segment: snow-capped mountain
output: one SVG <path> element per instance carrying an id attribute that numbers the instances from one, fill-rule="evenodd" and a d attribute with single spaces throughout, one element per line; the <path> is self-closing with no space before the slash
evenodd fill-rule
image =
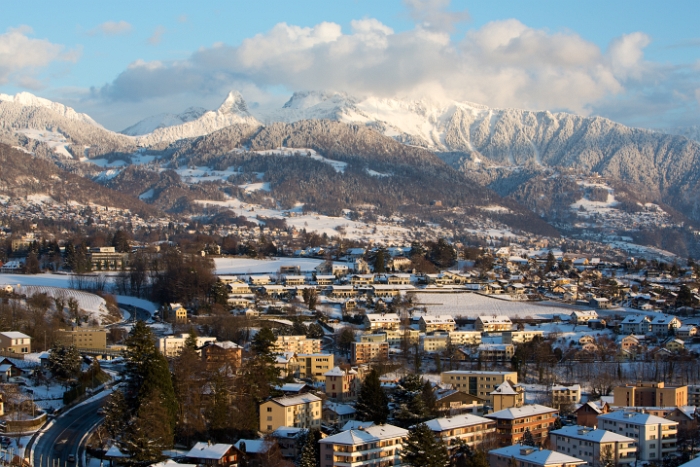
<path id="1" fill-rule="evenodd" d="M 260 122 L 249 113 L 247 105 L 241 94 L 232 90 L 218 109 L 214 111 L 206 111 L 199 118 L 172 126 L 161 127 L 145 135 L 138 137 L 138 143 L 143 146 L 148 146 L 159 143 L 176 141 L 182 139 L 205 135 L 226 127 L 237 124 L 256 126 L 261 126 Z"/>
<path id="2" fill-rule="evenodd" d="M 207 112 L 207 109 L 200 107 L 191 107 L 179 114 L 164 113 L 146 118 L 131 126 L 121 131 L 122 134 L 133 136 L 140 136 L 148 134 L 160 128 L 170 127 L 193 121 L 199 118 Z"/>
<path id="3" fill-rule="evenodd" d="M 13 96 L 0 93 L 0 103 L 9 103 L 14 104 L 19 107 L 36 108 L 44 108 L 49 110 L 57 115 L 72 121 L 90 124 L 102 128 L 103 127 L 86 114 L 77 112 L 72 108 L 56 102 L 43 98 L 39 97 L 27 92 L 21 92 Z"/>

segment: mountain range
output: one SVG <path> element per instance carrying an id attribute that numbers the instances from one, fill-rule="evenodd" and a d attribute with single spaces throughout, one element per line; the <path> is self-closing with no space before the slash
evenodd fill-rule
<path id="1" fill-rule="evenodd" d="M 616 185 L 631 206 L 653 202 L 668 209 L 683 225 L 700 221 L 700 146 L 689 129 L 686 136 L 628 127 L 604 118 L 514 109 L 494 109 L 467 102 L 400 99 L 360 98 L 337 92 L 297 92 L 280 108 L 269 110 L 251 109 L 240 94 L 232 90 L 217 110 L 190 108 L 180 114 L 163 114 L 143 120 L 118 133 L 106 130 L 89 117 L 59 104 L 24 93 L 14 96 L 0 95 L 0 140 L 46 156 L 63 143 L 43 141 L 27 129 L 56 131 L 65 138 L 64 157 L 57 157 L 63 165 L 98 160 L 134 162 L 134 155 L 148 151 L 171 169 L 194 164 L 221 168 L 251 166 L 252 156 L 283 148 L 315 151 L 320 157 L 350 165 L 349 171 L 330 173 L 328 163 L 275 156 L 275 161 L 285 167 L 312 165 L 331 177 L 320 185 L 328 187 L 335 208 L 353 209 L 358 203 L 380 205 L 383 196 L 394 209 L 414 202 L 424 207 L 437 201 L 444 206 L 482 206 L 495 203 L 526 216 L 520 205 L 536 210 L 536 217 L 552 222 L 565 206 L 559 205 L 537 210 L 537 201 L 528 199 L 528 184 L 539 186 L 538 196 L 542 196 L 543 180 L 549 180 L 560 189 L 571 184 L 553 182 L 556 177 L 598 175 Z M 266 170 L 257 172 L 271 187 L 271 194 L 285 205 L 293 202 L 319 206 L 329 203 L 310 200 L 308 196 L 285 197 L 282 178 L 272 179 L 273 168 L 265 162 Z M 166 192 L 161 170 L 152 172 L 138 192 Z M 351 183 L 367 184 L 369 195 L 351 196 Z M 134 194 L 137 172 L 120 169 L 123 177 L 129 174 L 129 191 Z M 421 194 L 399 187 L 411 180 L 424 190 Z M 106 185 L 119 186 L 119 175 L 101 178 Z M 184 203 L 171 200 L 158 207 L 170 210 Z M 144 200 L 158 204 L 158 195 Z M 561 197 L 569 201 L 580 192 Z M 430 180 L 440 181 L 440 187 L 431 186 Z M 302 179 L 307 173 L 291 170 Z M 85 169 L 85 175 L 95 174 L 95 169 Z M 459 195 L 450 200 L 449 190 Z M 381 191 L 381 184 L 394 188 Z M 182 185 L 178 190 L 192 190 Z M 66 161 L 65 153 L 74 157 Z"/>

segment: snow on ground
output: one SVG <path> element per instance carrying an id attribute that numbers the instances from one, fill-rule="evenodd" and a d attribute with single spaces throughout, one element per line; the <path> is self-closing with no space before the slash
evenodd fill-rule
<path id="1" fill-rule="evenodd" d="M 144 299 L 136 298 L 138 297 L 119 295 L 115 295 L 116 299 L 119 305 L 129 305 L 146 310 L 152 315 L 159 308 L 157 304 Z"/>
<path id="2" fill-rule="evenodd" d="M 25 294 L 28 296 L 44 293 L 51 297 L 64 297 L 66 301 L 73 297 L 77 301 L 79 308 L 88 314 L 90 320 L 94 319 L 103 324 L 107 324 L 104 321 L 108 314 L 105 300 L 97 295 L 90 293 L 60 287 L 32 285 L 22 286 L 16 290 L 19 293 Z"/>
<path id="3" fill-rule="evenodd" d="M 67 149 L 66 146 L 70 144 L 62 134 L 57 132 L 45 130 L 30 129 L 25 129 L 18 131 L 31 139 L 42 141 L 54 150 L 54 152 L 67 158 L 74 158 Z"/>
<path id="4" fill-rule="evenodd" d="M 261 155 L 295 156 L 293 155 L 306 156 L 318 161 L 326 163 L 330 165 L 338 172 L 343 173 L 347 167 L 347 163 L 326 158 L 317 154 L 316 150 L 305 148 L 290 148 L 282 147 L 272 150 L 257 151 L 255 152 Z"/>
<path id="5" fill-rule="evenodd" d="M 275 273 L 279 270 L 281 266 L 299 266 L 302 271 L 311 271 L 324 260 L 307 258 L 276 258 L 268 260 L 260 260 L 245 258 L 214 258 L 215 265 L 217 274 L 239 274 L 241 275 L 267 273 Z"/>
<path id="6" fill-rule="evenodd" d="M 418 304 L 427 307 L 427 315 L 437 315 L 446 314 L 458 317 L 469 317 L 503 315 L 511 317 L 524 318 L 528 316 L 534 318 L 551 318 L 555 315 L 570 315 L 570 309 L 547 305 L 539 305 L 533 302 L 502 300 L 474 293 L 433 294 L 427 293 L 418 293 L 414 295 Z"/>

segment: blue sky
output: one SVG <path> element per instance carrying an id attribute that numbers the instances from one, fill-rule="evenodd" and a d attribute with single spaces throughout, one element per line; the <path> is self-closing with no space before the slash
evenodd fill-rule
<path id="1" fill-rule="evenodd" d="M 162 112 L 179 112 L 192 105 L 215 109 L 230 89 L 240 90 L 252 108 L 281 105 L 294 90 L 346 91 L 350 94 L 471 101 L 497 107 L 557 110 L 608 117 L 629 125 L 657 128 L 696 125 L 700 116 L 700 34 L 694 24 L 700 12 L 700 1 L 600 1 L 513 1 L 483 2 L 437 0 L 231 1 L 194 2 L 149 0 L 112 2 L 30 1 L 4 3 L 0 23 L 0 92 L 10 94 L 25 90 L 66 104 L 90 115 L 110 129 L 119 130 L 147 116 Z"/>

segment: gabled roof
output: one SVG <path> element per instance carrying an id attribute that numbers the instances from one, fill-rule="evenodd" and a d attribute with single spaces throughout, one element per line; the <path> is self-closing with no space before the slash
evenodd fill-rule
<path id="1" fill-rule="evenodd" d="M 618 421 L 633 424 L 643 425 L 666 424 L 676 424 L 678 423 L 667 419 L 646 413 L 623 411 L 616 411 L 601 415 L 597 418 L 600 420 L 605 420 Z"/>
<path id="2" fill-rule="evenodd" d="M 210 444 L 203 442 L 197 442 L 193 447 L 185 456 L 189 458 L 200 459 L 210 459 L 217 460 L 222 458 L 234 445 L 221 443 L 215 444 Z"/>
<path id="3" fill-rule="evenodd" d="M 631 443 L 636 441 L 631 438 L 607 430 L 599 429 L 592 429 L 588 427 L 580 426 L 566 426 L 559 429 L 550 431 L 550 434 L 556 434 L 568 437 L 574 439 L 589 441 L 597 443 L 620 442 L 624 442 Z"/>
<path id="4" fill-rule="evenodd" d="M 361 445 L 380 440 L 407 436 L 408 430 L 388 424 L 382 425 L 375 425 L 367 427 L 364 426 L 360 429 L 355 430 L 351 429 L 323 439 L 318 442 L 325 444 Z"/>
<path id="5" fill-rule="evenodd" d="M 29 338 L 31 337 L 23 333 L 14 331 L 9 331 L 7 332 L 0 332 L 0 334 L 8 338 L 13 339 L 22 339 Z"/>
<path id="6" fill-rule="evenodd" d="M 510 382 L 510 381 L 506 380 L 498 386 L 495 390 L 490 393 L 490 395 L 517 395 L 518 393 L 513 387 Z"/>
<path id="7" fill-rule="evenodd" d="M 313 394 L 306 393 L 304 394 L 274 398 L 266 402 L 273 402 L 285 407 L 287 407 L 321 401 L 321 399 Z"/>
<path id="8" fill-rule="evenodd" d="M 506 409 L 486 415 L 487 418 L 500 419 L 509 419 L 511 420 L 548 413 L 555 413 L 558 411 L 552 408 L 536 404 L 526 405 L 516 408 L 510 408 Z"/>
<path id="9" fill-rule="evenodd" d="M 437 432 L 463 427 L 478 425 L 486 423 L 494 423 L 493 420 L 471 414 L 456 415 L 458 416 L 437 418 L 424 422 L 432 431 Z"/>
<path id="10" fill-rule="evenodd" d="M 493 454 L 525 461 L 537 465 L 545 466 L 549 465 L 576 464 L 585 464 L 587 461 L 558 452 L 544 449 L 530 448 L 527 446 L 515 445 L 489 451 L 489 455 Z"/>

